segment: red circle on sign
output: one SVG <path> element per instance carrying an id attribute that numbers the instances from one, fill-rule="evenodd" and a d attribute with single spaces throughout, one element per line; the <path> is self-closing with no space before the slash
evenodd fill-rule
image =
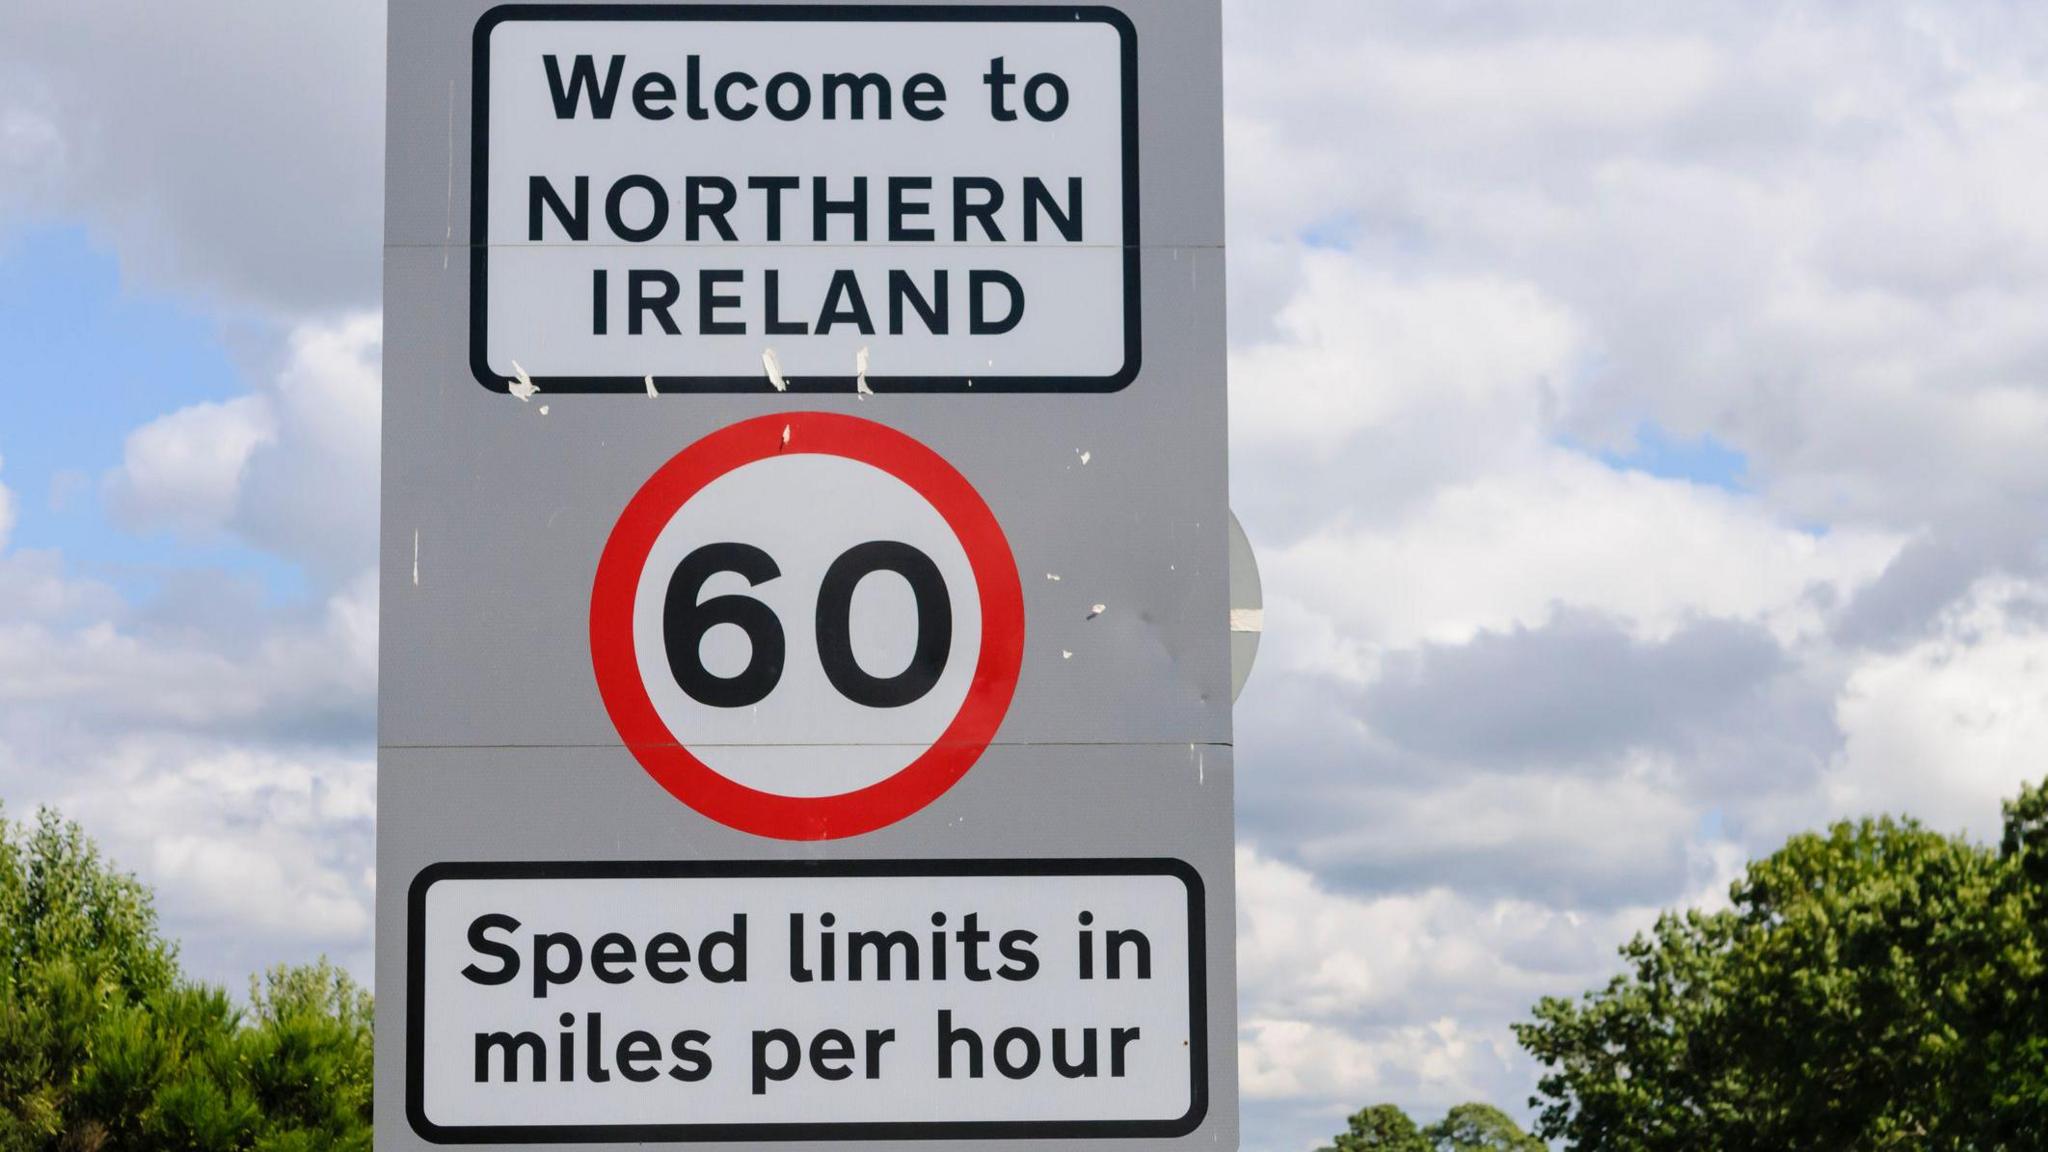
<path id="1" fill-rule="evenodd" d="M 622 513 L 601 555 L 592 595 L 590 642 L 595 675 L 607 712 L 639 763 L 671 795 L 712 820 L 751 834 L 793 842 L 855 837 L 893 824 L 928 806 L 966 774 L 995 736 L 1010 706 L 1021 667 L 1025 626 L 1021 584 L 1009 543 L 991 510 L 963 475 L 930 448 L 893 428 L 864 419 L 828 413 L 806 412 L 752 419 L 712 433 L 675 456 L 646 482 Z M 869 787 L 832 797 L 794 797 L 755 790 L 720 774 L 701 761 L 662 720 L 641 678 L 633 634 L 635 602 L 642 573 L 661 534 L 686 503 L 718 478 L 757 461 L 803 453 L 838 456 L 874 467 L 910 487 L 932 506 L 961 543 L 975 577 L 980 605 L 981 637 L 978 660 L 964 702 L 939 738 L 909 765 Z"/>

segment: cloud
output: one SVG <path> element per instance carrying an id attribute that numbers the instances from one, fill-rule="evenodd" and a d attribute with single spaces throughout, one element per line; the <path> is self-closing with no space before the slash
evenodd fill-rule
<path id="1" fill-rule="evenodd" d="M 307 565 L 326 582 L 347 578 L 372 561 L 377 537 L 378 423 L 381 404 L 381 321 L 375 314 L 297 325 L 288 336 L 285 367 L 265 389 L 224 402 L 196 404 L 159 418 L 128 436 L 123 462 L 105 481 L 111 505 L 125 524 L 137 530 L 168 529 L 198 536 L 232 532 L 256 547 Z"/>
<path id="2" fill-rule="evenodd" d="M 2000 802 L 2048 774 L 2040 751 L 2048 745 L 2048 584 L 1989 576 L 1944 613 L 1934 635 L 1902 651 L 1869 659 L 1855 670 L 1841 694 L 1837 713 L 1847 741 L 1827 780 L 1829 803 L 1838 816 L 1859 816 L 1882 812 L 1909 812 L 1940 830 L 1993 838 L 2000 826 Z"/>
<path id="3" fill-rule="evenodd" d="M 1475 1009 L 1474 993 L 1483 998 L 1485 1017 L 1504 1019 L 1528 1006 L 1517 1002 L 1529 980 L 1492 947 L 1489 910 L 1476 908 L 1448 890 L 1372 900 L 1339 896 L 1322 889 L 1308 872 L 1239 851 L 1240 1058 L 1242 1091 L 1252 1105 L 1287 1102 L 1400 1099 L 1418 1108 L 1489 1095 L 1513 1076 L 1516 1059 L 1503 1034 L 1479 1035 L 1458 1020 Z M 1418 1017 L 1416 1006 L 1425 1000 L 1435 1014 Z M 1458 1004 L 1433 1000 L 1447 990 Z M 1269 1147 L 1258 1132 L 1248 1142 Z"/>
<path id="4" fill-rule="evenodd" d="M 10 80 L 0 100 L 0 180 L 29 163 L 36 180 L 0 190 L 0 204 L 12 194 L 36 214 L 88 219 L 119 251 L 130 274 L 220 300 L 236 309 L 287 318 L 371 305 L 377 297 L 382 155 L 384 12 L 380 5 L 347 3 L 304 8 L 202 0 L 170 6 L 138 0 L 110 0 L 87 11 L 58 0 L 14 0 L 0 9 L 0 69 Z"/>
<path id="5" fill-rule="evenodd" d="M 1573 611 L 1540 628 L 1481 634 L 1465 645 L 1429 646 L 1390 655 L 1365 699 L 1364 720 L 1382 737 L 1414 753 L 1469 763 L 1496 764 L 1511 770 L 1584 765 L 1645 748 L 1692 752 L 1721 742 L 1719 734 L 1742 729 L 1745 718 L 1776 714 L 1767 697 L 1774 683 L 1791 672 L 1790 656 L 1768 632 L 1753 624 L 1708 619 L 1686 626 L 1661 643 L 1639 640 L 1605 618 Z"/>
<path id="6" fill-rule="evenodd" d="M 1240 825 L 1245 840 L 1345 891 L 1395 895 L 1447 884 L 1458 890 L 1590 909 L 1654 903 L 1689 889 L 1728 836 L 1752 844 L 1826 814 L 1822 780 L 1844 743 L 1835 712 L 1843 672 L 1823 654 L 1787 647 L 1758 625 L 1708 619 L 1691 622 L 1667 638 L 1647 639 L 1600 615 L 1571 612 L 1544 626 L 1388 652 L 1362 682 L 1347 684 L 1326 673 L 1284 670 L 1239 712 L 1239 749 L 1255 784 L 1241 790 Z"/>
<path id="7" fill-rule="evenodd" d="M 8 552 L 10 538 L 18 517 L 17 496 L 4 481 L 4 460 L 0 460 L 0 620 L 40 620 L 56 618 L 94 605 L 104 610 L 120 603 L 112 589 L 67 578 L 59 557 L 50 552 Z"/>
<path id="8" fill-rule="evenodd" d="M 1278 337 L 1249 347 L 1233 359 L 1233 376 L 1245 382 L 1232 413 L 1239 440 L 1255 448 L 1316 451 L 1322 458 L 1361 432 L 1423 434 L 1434 447 L 1453 440 L 1488 442 L 1529 436 L 1580 344 L 1571 315 L 1528 284 L 1483 278 L 1400 278 L 1369 271 L 1362 261 L 1339 253 L 1319 252 L 1304 256 L 1297 291 L 1278 314 Z"/>
<path id="9" fill-rule="evenodd" d="M 163 730 L 244 740 L 329 740 L 367 743 L 373 734 L 376 657 L 376 584 L 367 575 L 321 604 L 266 609 L 260 590 L 219 583 L 257 623 L 240 631 L 189 628 L 157 621 L 88 585 L 47 599 L 66 616 L 42 620 L 12 611 L 0 616 L 0 732 L 37 733 L 60 742 L 71 737 L 114 736 L 124 731 Z M 13 568 L 18 557 L 0 557 L 0 572 Z"/>
<path id="10" fill-rule="evenodd" d="M 1254 1104 L 1270 1101 L 1360 1099 L 1432 1102 L 1457 1102 L 1492 1095 L 1500 1078 L 1485 1073 L 1512 1068 L 1517 1061 L 1498 1033 L 1476 1034 L 1465 1029 L 1455 1018 L 1445 1017 L 1428 1023 L 1373 1030 L 1369 1033 L 1302 1020 L 1250 1019 L 1240 1029 L 1240 1089 L 1243 1099 Z M 1342 1129 L 1339 1108 L 1324 1109 L 1330 1128 Z"/>
<path id="11" fill-rule="evenodd" d="M 1583 372 L 1578 322 L 1538 291 L 1508 282 L 1387 279 L 1365 271 L 1356 255 L 1319 253 L 1306 257 L 1301 285 L 1281 310 L 1277 335 L 1238 351 L 1233 361 L 1233 435 L 1240 462 L 1236 494 L 1280 588 L 1317 608 L 1345 636 L 1391 645 L 1468 639 L 1482 629 L 1540 625 L 1559 607 L 1587 607 L 1611 614 L 1650 634 L 1665 634 L 1696 614 L 1759 621 L 1782 633 L 1817 630 L 1827 609 L 1878 577 L 1905 541 L 1899 533 L 1846 527 L 1819 534 L 1794 526 L 1768 500 L 1613 468 L 1556 442 Z"/>
<path id="12" fill-rule="evenodd" d="M 222 531 L 234 512 L 251 455 L 276 438 L 275 416 L 263 397 L 247 396 L 223 403 L 202 403 L 171 413 L 128 435 L 122 465 L 107 487 L 111 509 L 130 528 L 144 531 L 164 529 L 199 535 Z"/>
<path id="13" fill-rule="evenodd" d="M 1685 891 L 1702 847 L 1693 841 L 1702 821 L 1669 763 L 1646 758 L 1604 775 L 1546 776 L 1523 773 L 1449 772 L 1433 787 L 1374 787 L 1359 780 L 1345 795 L 1328 797 L 1329 816 L 1301 829 L 1300 842 L 1285 853 L 1344 891 L 1402 892 L 1433 884 L 1451 885 L 1464 892 L 1575 907 L 1606 909 L 1662 901 Z"/>
<path id="14" fill-rule="evenodd" d="M 352 756 L 308 746 L 239 744 L 155 732 L 120 735 L 58 750 L 40 741 L 38 755 L 56 777 L 33 801 L 57 804 L 67 817 L 79 820 L 119 866 L 136 871 L 154 887 L 167 930 L 185 941 L 183 960 L 195 974 L 238 991 L 248 975 L 288 957 L 308 958 L 324 952 L 367 975 L 374 885 L 374 762 L 367 754 Z M 0 733 L 0 751 L 19 751 L 21 746 Z M 9 816 L 25 815 L 19 799 L 10 804 Z"/>
<path id="15" fill-rule="evenodd" d="M 1361 256 L 1315 251 L 1302 257 L 1292 294 L 1280 308 L 1272 338 L 1238 347 L 1230 358 L 1232 437 L 1239 514 L 1265 531 L 1292 535 L 1326 522 L 1336 508 L 1350 521 L 1384 522 L 1430 496 L 1446 476 L 1466 474 L 1538 451 L 1581 347 L 1571 315 L 1526 283 L 1494 278 L 1399 277 L 1372 270 Z"/>
<path id="16" fill-rule="evenodd" d="M 378 535 L 379 445 L 381 401 L 381 319 L 364 313 L 330 323 L 299 325 L 290 338 L 288 363 L 268 395 L 280 431 L 274 449 L 253 454 L 233 526 L 259 547 L 302 561 L 333 578 L 347 578 L 373 562 Z"/>
<path id="17" fill-rule="evenodd" d="M 1939 626 L 1939 613 L 1962 599 L 1985 574 L 2037 571 L 2044 545 L 2041 535 L 2013 530 L 2012 521 L 2026 517 L 2024 510 L 2004 507 L 1982 510 L 1973 516 L 1952 518 L 1914 538 L 1877 581 L 1860 591 L 1834 628 L 1835 638 L 1846 644 L 1888 649 L 1920 638 L 1928 629 Z"/>
<path id="18" fill-rule="evenodd" d="M 23 103 L 0 106 L 0 205 L 15 199 L 25 200 L 46 194 L 49 185 L 55 182 L 64 161 L 65 141 L 60 129 L 44 110 Z M 14 99 L 21 99 L 25 93 L 16 92 Z"/>
<path id="19" fill-rule="evenodd" d="M 1295 4 L 1288 19 L 1229 4 L 1233 238 L 1257 253 L 1258 270 L 1234 289 L 1242 336 L 1257 336 L 1315 255 L 1286 255 L 1288 242 L 1339 221 L 1346 248 L 1376 269 L 1522 283 L 1571 317 L 1582 353 L 1558 425 L 1579 443 L 1616 444 L 1648 417 L 1686 439 L 1708 432 L 1751 458 L 1769 499 L 1799 521 L 1864 521 L 1907 532 L 1977 505 L 1991 492 L 2040 501 L 2048 470 L 2036 451 L 2044 408 L 2037 384 L 2048 339 L 2033 321 L 2048 295 L 2047 92 L 2031 62 L 2041 20 L 2004 7 L 1792 4 L 1759 10 L 1686 2 L 1632 10 L 1610 4 L 1489 4 L 1485 21 L 1319 2 Z"/>
<path id="20" fill-rule="evenodd" d="M 1783 639 L 1821 629 L 1828 608 L 1881 573 L 1900 545 L 1892 536 L 1851 530 L 1817 535 L 1783 524 L 1765 506 L 1722 490 L 1613 469 L 1575 453 L 1549 449 L 1521 467 L 1441 483 L 1404 514 L 1373 523 L 1348 508 L 1266 560 L 1280 591 L 1316 605 L 1332 629 L 1392 646 L 1467 641 L 1484 630 L 1540 626 L 1562 609 L 1586 607 L 1622 620 L 1643 636 L 1667 636 L 1692 618 L 1709 617 L 1758 623 Z"/>

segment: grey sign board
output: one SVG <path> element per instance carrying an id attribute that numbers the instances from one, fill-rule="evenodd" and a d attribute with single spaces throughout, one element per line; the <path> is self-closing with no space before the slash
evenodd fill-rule
<path id="1" fill-rule="evenodd" d="M 1115 4 L 540 4 L 391 0 L 388 128 L 379 836 L 378 1144 L 604 1148 L 624 1143 L 849 1146 L 1237 1143 L 1230 652 L 1226 510 L 1220 16 L 1215 0 L 1129 0 Z"/>

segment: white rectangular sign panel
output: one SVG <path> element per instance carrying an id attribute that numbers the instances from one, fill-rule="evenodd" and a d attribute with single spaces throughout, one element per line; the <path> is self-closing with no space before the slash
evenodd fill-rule
<path id="1" fill-rule="evenodd" d="M 955 6 L 840 8 L 828 17 L 802 7 L 708 5 L 660 8 L 520 5 L 496 9 L 477 28 L 473 230 L 471 360 L 479 381 L 500 390 L 523 369 L 544 391 L 664 391 L 766 391 L 765 352 L 794 390 L 851 391 L 857 378 L 880 391 L 1116 391 L 1134 379 L 1140 365 L 1135 32 L 1115 9 Z"/>
<path id="2" fill-rule="evenodd" d="M 1202 884 L 1190 867 L 1173 861 L 1016 861 L 895 863 L 452 865 L 422 873 L 412 889 L 411 1119 L 417 1131 L 505 1141 L 1176 1136 L 1200 1123 L 1207 1086 Z"/>

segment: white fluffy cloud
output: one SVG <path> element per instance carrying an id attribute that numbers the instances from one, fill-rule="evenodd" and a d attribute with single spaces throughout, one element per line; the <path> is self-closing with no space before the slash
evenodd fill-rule
<path id="1" fill-rule="evenodd" d="M 1554 409 L 1582 341 L 1571 314 L 1529 284 L 1486 278 L 1400 278 L 1374 271 L 1367 262 L 1335 252 L 1315 252 L 1304 257 L 1294 294 L 1279 311 L 1277 337 L 1243 349 L 1232 360 L 1234 434 L 1253 451 L 1315 452 L 1327 467 L 1331 454 L 1361 432 L 1418 436 L 1453 459 L 1458 442 L 1491 449 L 1523 443 L 1544 425 L 1546 409 Z"/>
<path id="2" fill-rule="evenodd" d="M 140 530 L 169 529 L 200 536 L 232 531 L 257 546 L 309 566 L 327 580 L 346 578 L 371 560 L 377 534 L 378 422 L 381 405 L 381 321 L 376 314 L 361 314 L 334 322 L 301 324 L 288 335 L 286 365 L 267 388 L 223 403 L 202 403 L 172 412 L 129 434 L 122 465 L 105 480 L 112 505 L 126 523 Z"/>
<path id="3" fill-rule="evenodd" d="M 290 337 L 288 362 L 268 397 L 280 430 L 276 449 L 253 454 L 233 526 L 261 547 L 299 559 L 333 579 L 347 579 L 372 562 L 378 534 L 379 449 L 381 398 L 381 320 L 367 313 L 330 324 L 301 324 Z"/>
<path id="4" fill-rule="evenodd" d="M 24 618 L 12 611 L 0 617 L 0 698 L 27 711 L 45 708 L 50 717 L 10 716 L 19 725 L 106 723 L 116 731 L 127 725 L 157 725 L 258 736 L 358 726 L 375 691 L 375 584 L 366 576 L 329 598 L 317 610 L 267 613 L 241 635 L 150 620 L 125 606 L 109 613 L 106 598 L 71 597 L 88 609 L 55 619 Z M 261 612 L 262 592 L 222 582 L 219 590 L 241 609 Z"/>
<path id="5" fill-rule="evenodd" d="M 1903 810 L 1947 831 L 1968 830 L 1984 838 L 2000 827 L 2000 803 L 2048 772 L 2041 751 L 2048 746 L 2048 585 L 1990 576 L 1944 613 L 1934 636 L 1905 650 L 1868 659 L 1854 668 L 1837 707 L 1847 743 L 1828 777 L 1830 807 L 1844 816 Z"/>
<path id="6" fill-rule="evenodd" d="M 247 396 L 223 403 L 202 403 L 171 413 L 131 433 L 125 445 L 123 465 L 108 483 L 108 495 L 117 514 L 131 527 L 143 530 L 166 529 L 202 535 L 222 530 L 234 512 L 251 455 L 276 437 L 275 416 L 264 397 Z"/>
<path id="7" fill-rule="evenodd" d="M 1848 527 L 1821 534 L 1802 528 L 1757 497 L 1615 469 L 1557 443 L 1590 350 L 1570 314 L 1530 286 L 1485 281 L 1393 280 L 1368 272 L 1363 257 L 1317 252 L 1306 258 L 1297 292 L 1281 309 L 1277 334 L 1241 349 L 1232 361 L 1234 436 L 1242 463 L 1240 502 L 1272 514 L 1257 521 L 1278 592 L 1314 609 L 1349 642 L 1401 646 L 1428 640 L 1466 640 L 1485 628 L 1538 625 L 1559 608 L 1589 607 L 1616 614 L 1648 634 L 1667 634 L 1688 618 L 1708 616 L 1764 621 L 1787 637 L 1819 628 L 1821 609 L 1841 602 L 1882 573 L 1904 542 L 1896 533 Z"/>
<path id="8" fill-rule="evenodd" d="M 1562 309 L 1585 340 L 1561 424 L 1579 440 L 1613 444 L 1647 418 L 1685 435 L 1709 431 L 1749 454 L 1765 498 L 1804 521 L 1867 520 L 1910 531 L 2001 494 L 2040 498 L 2048 467 L 2028 448 L 2039 432 L 2040 307 L 2048 297 L 2048 92 L 2034 64 L 2043 21 L 2005 5 L 1795 4 L 1761 9 L 1693 2 L 1653 5 L 1492 3 L 1455 12 L 1303 0 L 1282 20 L 1258 5 L 1230 4 L 1234 239 L 1252 254 L 1252 276 L 1237 280 L 1237 312 L 1254 335 L 1303 279 L 1300 236 L 1334 237 L 1379 270 L 1520 283 Z"/>
<path id="9" fill-rule="evenodd" d="M 325 953 L 367 975 L 373 924 L 375 763 L 367 751 L 352 756 L 316 746 L 222 742 L 155 733 L 135 735 L 96 749 L 89 776 L 54 796 L 67 816 L 81 820 L 122 863 L 143 873 L 156 887 L 164 916 L 172 930 L 210 946 L 185 958 L 200 974 L 236 987 L 243 976 L 286 958 Z"/>
<path id="10" fill-rule="evenodd" d="M 1468 640 L 1483 629 L 1540 625 L 1561 608 L 1591 608 L 1614 614 L 1647 635 L 1668 635 L 1685 621 L 1702 616 L 1759 621 L 1788 638 L 1818 630 L 1823 608 L 1839 603 L 1882 572 L 1899 543 L 1881 534 L 1847 531 L 1819 536 L 1778 521 L 1744 500 L 1713 489 L 1614 470 L 1579 455 L 1560 451 L 1544 453 L 1523 468 L 1442 484 L 1408 514 L 1384 523 L 1359 524 L 1348 511 L 1273 555 L 1269 564 L 1288 593 L 1318 607 L 1341 634 L 1391 645 Z"/>

